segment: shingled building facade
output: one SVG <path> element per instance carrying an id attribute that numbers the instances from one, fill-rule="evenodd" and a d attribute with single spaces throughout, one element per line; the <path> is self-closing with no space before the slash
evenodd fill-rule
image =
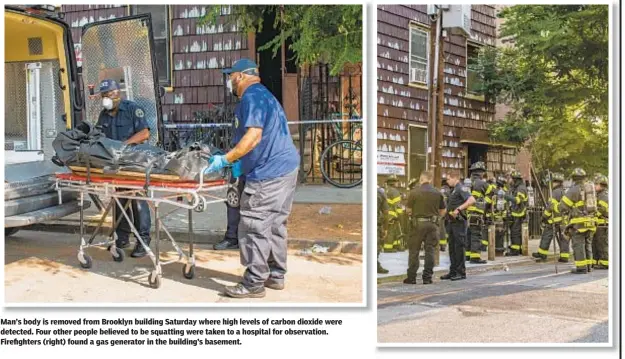
<path id="1" fill-rule="evenodd" d="M 420 172 L 431 167 L 429 138 L 432 127 L 429 111 L 435 108 L 434 104 L 430 105 L 429 83 L 434 67 L 430 49 L 433 23 L 427 13 L 427 5 L 379 5 L 377 9 L 377 120 L 378 180 L 382 183 L 389 174 L 396 174 L 404 185 L 411 178 L 418 177 Z M 516 160 L 516 149 L 511 145 L 491 142 L 488 135 L 488 124 L 495 119 L 495 104 L 488 101 L 474 91 L 478 78 L 474 68 L 480 47 L 487 46 L 496 46 L 497 33 L 496 22 L 496 8 L 492 5 L 471 5 L 471 35 L 466 37 L 444 31 L 444 121 L 442 156 L 442 173 L 455 169 L 466 175 L 471 164 L 478 161 L 485 161 L 489 176 L 514 168 Z"/>

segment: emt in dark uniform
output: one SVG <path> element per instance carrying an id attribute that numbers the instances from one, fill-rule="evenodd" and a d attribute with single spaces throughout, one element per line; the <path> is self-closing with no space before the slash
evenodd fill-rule
<path id="1" fill-rule="evenodd" d="M 128 145 L 141 144 L 149 139 L 150 133 L 144 110 L 137 103 L 127 100 L 121 100 L 119 86 L 115 80 L 107 79 L 100 82 L 99 91 L 101 96 L 103 109 L 100 114 L 96 126 L 100 127 L 107 138 L 123 142 Z M 133 200 L 129 208 L 133 214 L 128 213 L 129 217 L 134 219 L 134 224 L 147 247 L 150 243 L 150 236 L 151 220 L 149 207 L 145 201 Z M 123 216 L 120 208 L 115 208 L 115 224 L 120 215 L 122 220 L 116 230 L 117 237 L 116 246 L 120 248 L 125 248 L 129 246 L 129 236 L 131 232 L 129 225 Z M 131 256 L 137 258 L 146 256 L 146 251 L 138 240 Z M 120 199 L 122 206 L 126 207 L 127 199 Z"/>
<path id="2" fill-rule="evenodd" d="M 409 217 L 412 223 L 412 229 L 408 244 L 409 254 L 407 277 L 404 281 L 405 284 L 416 284 L 416 278 L 419 265 L 419 254 L 422 243 L 424 247 L 425 257 L 424 269 L 422 274 L 423 284 L 431 284 L 435 257 L 435 248 L 438 244 L 440 231 L 439 226 L 440 218 L 446 214 L 446 206 L 444 202 L 444 198 L 440 191 L 434 188 L 432 184 L 433 176 L 430 172 L 423 172 L 420 176 L 419 181 L 420 185 L 409 192 L 407 203 L 407 208 Z"/>
<path id="3" fill-rule="evenodd" d="M 463 190 L 463 185 L 460 179 L 459 172 L 448 174 L 447 182 L 451 189 L 447 204 L 447 209 L 449 224 L 449 233 L 448 238 L 450 261 L 451 261 L 450 268 L 448 273 L 439 278 L 443 280 L 457 280 L 466 279 L 465 254 L 465 243 L 467 232 L 467 224 L 466 209 L 475 204 L 476 200 L 469 192 Z"/>
<path id="4" fill-rule="evenodd" d="M 300 158 L 295 147 L 289 130 L 285 113 L 279 102 L 260 81 L 257 65 L 251 60 L 244 58 L 235 62 L 231 68 L 222 71 L 229 75 L 226 86 L 241 100 L 235 110 L 234 142 L 236 146 L 225 155 L 213 156 L 207 172 L 217 172 L 232 163 L 233 176 L 245 175 L 246 181 L 240 200 L 239 244 L 241 257 L 241 264 L 246 267 L 242 282 L 234 286 L 226 286 L 224 294 L 236 298 L 260 298 L 265 296 L 265 287 L 276 290 L 284 289 L 287 255 L 287 234 L 286 223 L 291 211 L 295 192 Z"/>

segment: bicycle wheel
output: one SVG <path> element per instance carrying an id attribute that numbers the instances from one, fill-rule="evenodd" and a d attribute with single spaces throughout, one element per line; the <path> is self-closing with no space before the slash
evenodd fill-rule
<path id="1" fill-rule="evenodd" d="M 363 152 L 361 143 L 347 140 L 342 140 L 333 143 L 325 149 L 322 153 L 320 162 L 322 174 L 325 180 L 334 186 L 340 188 L 351 188 L 359 185 L 363 182 L 362 171 Z"/>

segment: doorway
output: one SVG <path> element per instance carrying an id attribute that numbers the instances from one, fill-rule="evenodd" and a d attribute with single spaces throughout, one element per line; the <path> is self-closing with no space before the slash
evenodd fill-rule
<path id="1" fill-rule="evenodd" d="M 468 168 L 473 164 L 479 161 L 483 161 L 486 166 L 487 162 L 488 145 L 469 143 L 468 145 L 467 158 L 468 156 L 467 171 L 468 176 Z"/>
<path id="2" fill-rule="evenodd" d="M 257 64 L 259 67 L 261 83 L 268 88 L 281 104 L 283 104 L 282 89 L 281 62 L 281 49 L 278 49 L 274 57 L 272 49 L 268 49 L 261 51 L 257 51 Z M 265 14 L 263 20 L 264 25 L 261 31 L 256 33 L 255 41 L 257 49 L 261 47 L 280 35 L 279 30 L 273 27 L 277 14 L 277 10 L 273 10 Z"/>
<path id="3" fill-rule="evenodd" d="M 427 139 L 428 133 L 427 128 L 410 125 L 409 128 L 409 170 L 408 172 L 409 176 L 408 181 L 411 179 L 418 178 L 422 172 L 427 169 Z"/>

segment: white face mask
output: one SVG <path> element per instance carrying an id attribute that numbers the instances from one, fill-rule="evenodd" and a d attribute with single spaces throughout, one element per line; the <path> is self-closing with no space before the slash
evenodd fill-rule
<path id="1" fill-rule="evenodd" d="M 102 100 L 102 106 L 107 110 L 111 110 L 113 107 L 113 101 L 111 98 L 105 97 Z"/>
<path id="2" fill-rule="evenodd" d="M 226 84 L 227 88 L 230 92 L 230 93 L 234 94 L 233 89 L 232 83 L 231 79 L 228 78 Z"/>

